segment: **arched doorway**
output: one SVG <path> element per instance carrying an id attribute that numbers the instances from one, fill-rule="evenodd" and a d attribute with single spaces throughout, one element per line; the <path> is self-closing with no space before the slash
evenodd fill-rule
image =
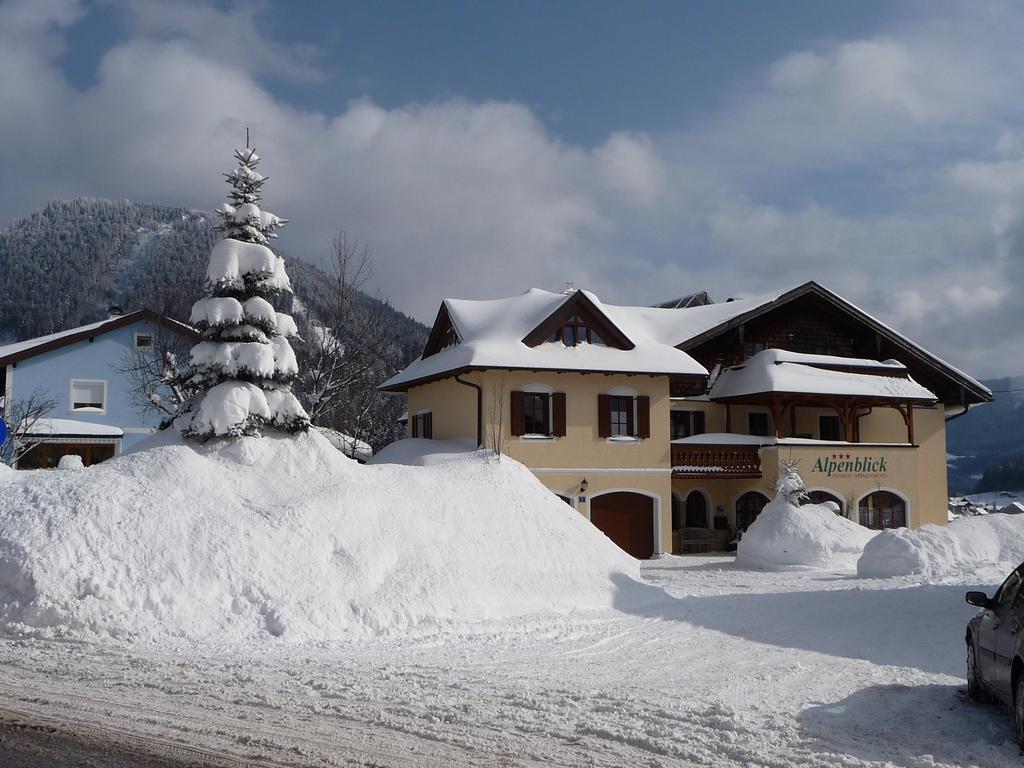
<path id="1" fill-rule="evenodd" d="M 735 507 L 736 514 L 735 515 L 737 531 L 741 532 L 746 531 L 750 524 L 755 520 L 769 500 L 765 495 L 755 491 L 749 491 L 738 498 Z"/>
<path id="2" fill-rule="evenodd" d="M 693 491 L 686 497 L 685 508 L 685 528 L 708 528 L 708 507 L 707 500 L 701 492 L 697 491 Z"/>
<path id="3" fill-rule="evenodd" d="M 829 491 L 820 489 L 807 492 L 809 503 L 819 505 L 829 501 L 835 503 L 838 507 L 837 514 L 842 515 L 842 511 L 844 506 L 843 501 L 839 496 Z"/>
<path id="4" fill-rule="evenodd" d="M 906 501 L 891 491 L 878 490 L 860 499 L 859 509 L 860 524 L 868 528 L 877 529 L 907 527 Z"/>
<path id="5" fill-rule="evenodd" d="M 590 504 L 592 523 L 596 526 L 621 548 L 634 557 L 641 559 L 650 558 L 654 552 L 654 498 L 639 493 L 623 491 L 603 494 L 592 498 Z"/>
<path id="6" fill-rule="evenodd" d="M 684 526 L 685 518 L 685 504 L 679 493 L 673 490 L 671 503 L 672 505 L 672 529 L 673 533 L 677 533 L 681 531 Z"/>

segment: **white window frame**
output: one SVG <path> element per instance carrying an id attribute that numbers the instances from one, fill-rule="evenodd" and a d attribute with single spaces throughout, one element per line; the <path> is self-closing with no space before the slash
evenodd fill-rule
<path id="1" fill-rule="evenodd" d="M 154 349 L 155 339 L 153 334 L 149 332 L 135 332 L 133 336 L 134 349 Z M 145 346 L 139 346 L 139 337 L 149 337 L 149 345 Z"/>
<path id="2" fill-rule="evenodd" d="M 617 386 L 607 390 L 606 394 L 611 397 L 629 398 L 631 401 L 633 425 L 635 431 L 637 428 L 637 399 L 640 395 L 640 392 L 630 387 L 622 386 Z M 642 442 L 642 439 L 634 435 L 610 435 L 605 440 L 610 444 L 636 444 Z"/>
<path id="3" fill-rule="evenodd" d="M 85 413 L 102 415 L 107 413 L 108 407 L 108 385 L 107 380 L 91 379 L 71 379 L 69 386 L 69 412 L 81 414 Z M 102 407 L 98 409 L 94 408 L 74 408 L 74 390 L 76 385 L 94 385 L 96 384 L 102 385 Z"/>

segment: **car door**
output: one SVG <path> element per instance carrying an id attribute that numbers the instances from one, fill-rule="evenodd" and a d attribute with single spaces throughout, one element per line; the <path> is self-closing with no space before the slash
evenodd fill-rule
<path id="1" fill-rule="evenodd" d="M 1014 604 L 1020 592 L 1023 572 L 1020 567 L 1008 576 L 994 597 L 992 607 L 984 611 L 979 628 L 978 645 L 979 649 L 978 660 L 982 678 L 1005 698 L 1009 695 L 1010 677 L 1010 664 L 1012 660 L 1013 649 L 1020 626 L 1014 613 Z"/>

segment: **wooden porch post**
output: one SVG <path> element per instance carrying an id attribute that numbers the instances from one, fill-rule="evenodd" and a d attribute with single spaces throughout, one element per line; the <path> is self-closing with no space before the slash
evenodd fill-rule
<path id="1" fill-rule="evenodd" d="M 775 438 L 781 438 L 781 423 L 784 418 L 785 405 L 776 399 L 772 399 L 771 408 Z"/>
<path id="2" fill-rule="evenodd" d="M 854 428 L 853 421 L 854 409 L 849 404 L 844 402 L 839 404 L 838 408 L 843 426 L 844 436 L 845 442 L 854 443 Z"/>

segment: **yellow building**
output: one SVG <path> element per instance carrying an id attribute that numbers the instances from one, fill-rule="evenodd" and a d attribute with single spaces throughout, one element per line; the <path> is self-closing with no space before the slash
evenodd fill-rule
<path id="1" fill-rule="evenodd" d="M 552 490 L 633 555 L 720 550 L 751 523 L 768 499 L 783 462 L 796 462 L 815 502 L 833 501 L 836 511 L 873 528 L 945 524 L 947 517 L 945 421 L 992 397 L 987 388 L 818 284 L 810 282 L 790 290 L 754 299 L 706 303 L 706 294 L 657 307 L 610 306 L 584 290 L 557 294 L 535 289 L 516 297 L 489 301 L 444 300 L 420 359 L 382 385 L 383 390 L 408 393 L 409 436 L 439 439 L 468 438 L 523 462 Z"/>

